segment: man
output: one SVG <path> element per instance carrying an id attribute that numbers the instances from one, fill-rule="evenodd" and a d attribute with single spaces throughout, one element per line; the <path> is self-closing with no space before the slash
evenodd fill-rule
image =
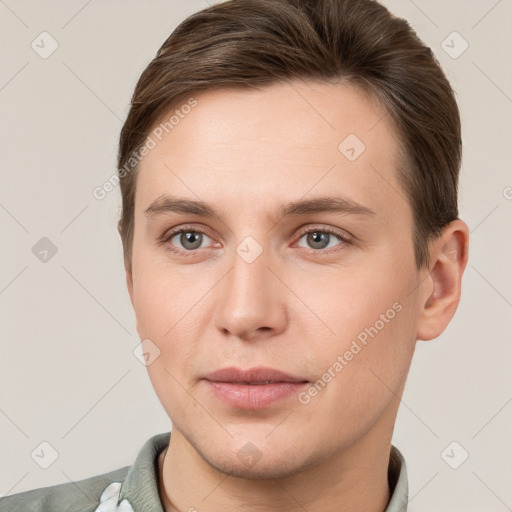
<path id="1" fill-rule="evenodd" d="M 458 218 L 457 187 L 461 156 L 460 119 L 453 92 L 437 61 L 406 23 L 372 0 L 233 0 L 208 8 L 188 18 L 173 32 L 138 81 L 121 135 L 118 161 L 123 207 L 119 230 L 123 242 L 126 278 L 152 385 L 172 422 L 172 433 L 159 434 L 145 443 L 134 465 L 78 482 L 25 492 L 0 501 L 3 510 L 72 511 L 291 511 L 398 512 L 407 509 L 407 478 L 404 458 L 390 440 L 417 339 L 429 340 L 441 335 L 456 311 L 467 257 L 468 227 Z"/>

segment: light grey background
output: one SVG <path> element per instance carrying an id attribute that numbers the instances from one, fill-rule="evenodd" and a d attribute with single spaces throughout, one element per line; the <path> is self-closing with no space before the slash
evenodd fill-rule
<path id="1" fill-rule="evenodd" d="M 116 230 L 121 197 L 117 188 L 99 202 L 91 193 L 114 173 L 117 140 L 137 78 L 168 35 L 188 15 L 207 6 L 206 0 L 169 1 L 74 0 L 42 2 L 0 0 L 0 40 L 1 164 L 0 215 L 2 248 L 0 255 L 1 356 L 0 365 L 0 496 L 64 482 L 74 481 L 132 464 L 140 447 L 151 435 L 170 430 L 170 422 L 156 397 L 144 367 L 132 353 L 138 343 L 133 311 L 125 286 L 120 239 Z M 386 0 L 387 7 L 408 20 L 424 41 L 433 49 L 456 91 L 463 119 L 464 155 L 460 195 L 461 216 L 471 229 L 470 257 L 463 283 L 463 296 L 454 320 L 439 339 L 418 343 L 393 438 L 408 463 L 411 511 L 512 511 L 512 334 L 512 175 L 510 170 L 512 122 L 512 0 Z M 30 455 L 41 451 L 41 442 L 48 442 L 59 455 L 49 469 L 42 469 Z M 45 236 L 59 249 L 45 264 L 33 254 L 32 248 Z M 45 30 L 58 42 L 58 49 L 45 60 L 31 47 L 32 41 L 40 53 L 52 48 Z M 448 466 L 459 464 L 466 450 L 470 457 L 456 470 Z M 466 41 L 470 46 L 458 57 Z"/>

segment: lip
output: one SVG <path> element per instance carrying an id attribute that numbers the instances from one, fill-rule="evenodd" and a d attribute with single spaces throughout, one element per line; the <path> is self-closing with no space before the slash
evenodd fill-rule
<path id="1" fill-rule="evenodd" d="M 258 383 L 275 382 L 289 382 L 293 383 L 302 382 L 306 382 L 307 380 L 303 378 L 294 376 L 279 370 L 263 367 L 252 368 L 244 370 L 233 367 L 226 367 L 204 375 L 204 379 L 214 382 L 244 383 L 246 384 L 252 382 Z"/>
<path id="2" fill-rule="evenodd" d="M 263 367 L 253 368 L 244 370 L 233 367 L 213 371 L 203 377 L 213 395 L 223 402 L 233 407 L 241 409 L 260 409 L 268 407 L 299 392 L 301 388 L 309 383 L 306 379 L 289 374 L 279 370 Z"/>

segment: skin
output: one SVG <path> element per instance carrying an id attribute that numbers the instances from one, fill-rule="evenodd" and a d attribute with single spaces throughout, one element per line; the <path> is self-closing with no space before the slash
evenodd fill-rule
<path id="1" fill-rule="evenodd" d="M 137 184 L 132 268 L 126 268 L 126 279 L 141 339 L 150 339 L 161 353 L 147 368 L 152 384 L 173 425 L 169 448 L 159 456 L 161 498 L 167 511 L 221 511 L 239 510 L 309 512 L 333 510 L 383 512 L 390 498 L 387 470 L 394 423 L 417 339 L 428 340 L 439 336 L 451 320 L 459 301 L 462 275 L 467 262 L 468 228 L 460 219 L 450 223 L 430 245 L 431 256 L 428 268 L 417 270 L 414 260 L 412 210 L 396 178 L 397 137 L 389 117 L 363 90 L 346 85 L 298 81 L 255 90 L 213 90 L 195 96 L 199 104 L 141 161 Z M 316 382 L 366 327 L 371 326 L 397 302 L 402 308 L 334 378 L 305 405 L 294 396 L 257 411 L 239 410 L 214 398 L 202 377 L 208 372 L 232 365 L 244 369 L 265 365 Z M 341 194 L 375 211 L 375 216 L 317 212 L 280 219 L 275 215 L 281 205 L 296 200 Z M 206 202 L 221 214 L 222 219 L 170 212 L 149 217 L 143 213 L 163 193 Z M 182 225 L 206 231 L 198 250 L 178 235 L 161 245 L 159 237 Z M 352 163 L 337 148 L 351 132 L 364 142 L 366 150 Z M 235 251 L 248 235 L 255 239 L 263 252 L 250 264 Z M 322 247 L 300 229 L 321 230 L 326 227 L 354 237 L 351 244 L 327 233 Z M 249 466 L 236 455 L 250 441 L 262 457 Z"/>

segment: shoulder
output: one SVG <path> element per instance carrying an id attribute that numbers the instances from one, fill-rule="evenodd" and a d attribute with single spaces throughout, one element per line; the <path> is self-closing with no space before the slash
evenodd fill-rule
<path id="1" fill-rule="evenodd" d="M 115 482 L 122 483 L 131 467 L 127 466 L 113 471 L 74 482 L 67 482 L 48 487 L 39 488 L 0 498 L 0 512 L 93 512 L 106 497 L 100 498 L 108 486 Z"/>

